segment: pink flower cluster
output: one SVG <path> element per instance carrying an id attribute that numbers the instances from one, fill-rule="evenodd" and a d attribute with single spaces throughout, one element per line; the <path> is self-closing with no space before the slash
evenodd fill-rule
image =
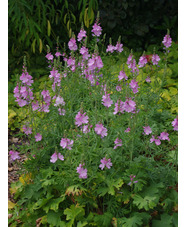
<path id="1" fill-rule="evenodd" d="M 72 51 L 76 51 L 78 49 L 75 38 L 73 37 L 69 40 L 68 45 L 69 49 Z"/>
<path id="2" fill-rule="evenodd" d="M 121 53 L 123 50 L 122 46 L 123 48 L 123 44 L 122 44 L 119 42 L 117 42 L 116 46 L 114 46 L 111 44 L 108 45 L 106 51 L 107 52 L 111 52 L 112 54 L 115 50 L 116 51 Z"/>
<path id="3" fill-rule="evenodd" d="M 22 107 L 29 104 L 30 101 L 34 99 L 32 89 L 30 87 L 32 84 L 33 83 L 32 76 L 28 74 L 27 70 L 25 66 L 23 66 L 23 72 L 21 76 L 20 75 L 21 85 L 20 87 L 17 83 L 17 85 L 14 89 L 14 97 L 16 98 L 15 102 L 16 101 L 20 107 Z"/>
<path id="4" fill-rule="evenodd" d="M 153 65 L 158 65 L 159 60 L 160 62 L 160 58 L 157 54 L 153 54 L 152 57 L 152 61 Z"/>
<path id="5" fill-rule="evenodd" d="M 97 55 L 92 55 L 92 59 L 91 57 L 88 61 L 88 71 L 96 70 L 97 69 L 101 69 L 103 67 L 103 63 L 101 57 Z"/>
<path id="6" fill-rule="evenodd" d="M 117 139 L 113 142 L 115 143 L 114 149 L 115 149 L 120 146 L 122 146 L 122 140 L 118 138 L 115 138 Z"/>
<path id="7" fill-rule="evenodd" d="M 55 91 L 57 85 L 59 88 L 61 84 L 61 76 L 59 72 L 53 68 L 51 72 L 50 70 L 50 74 L 49 77 L 52 81 L 53 79 L 52 90 Z"/>
<path id="8" fill-rule="evenodd" d="M 98 37 L 101 35 L 102 29 L 100 25 L 101 24 L 96 21 L 93 26 L 92 29 L 93 36 L 97 36 Z"/>
<path id="9" fill-rule="evenodd" d="M 53 105 L 60 108 L 58 108 L 59 114 L 60 115 L 65 115 L 65 111 L 66 112 L 64 108 L 61 107 L 65 105 L 65 101 L 64 100 L 61 96 L 56 96 L 58 97 L 54 96 L 53 99 L 55 99 L 55 104 Z"/>
<path id="10" fill-rule="evenodd" d="M 35 135 L 35 141 L 37 142 L 42 140 L 42 135 L 38 133 Z"/>
<path id="11" fill-rule="evenodd" d="M 145 66 L 148 62 L 146 56 L 144 55 L 140 57 L 139 60 L 138 64 L 140 68 Z"/>
<path id="12" fill-rule="evenodd" d="M 18 159 L 20 159 L 19 152 L 18 152 L 11 150 L 9 152 L 11 160 L 14 161 Z"/>
<path id="13" fill-rule="evenodd" d="M 132 90 L 135 95 L 138 91 L 139 85 L 138 87 L 138 82 L 135 81 L 137 80 L 131 80 L 130 85 L 129 83 L 131 90 L 132 88 Z"/>
<path id="14" fill-rule="evenodd" d="M 84 37 L 85 39 L 86 35 L 86 32 L 82 27 L 79 33 L 78 32 L 77 40 L 80 42 L 83 38 Z"/>
<path id="15" fill-rule="evenodd" d="M 162 42 L 166 48 L 169 48 L 172 44 L 172 40 L 169 34 L 166 34 L 165 37 L 164 37 Z"/>
<path id="16" fill-rule="evenodd" d="M 100 167 L 102 171 L 106 166 L 109 170 L 110 169 L 112 165 L 111 160 L 112 159 L 106 159 L 105 157 L 99 161 L 102 163 L 99 165 L 99 169 Z"/>
<path id="17" fill-rule="evenodd" d="M 24 133 L 27 135 L 32 134 L 32 128 L 28 126 L 24 125 L 22 129 L 23 129 Z"/>
<path id="18" fill-rule="evenodd" d="M 88 122 L 89 117 L 87 116 L 86 115 L 86 111 L 85 113 L 81 113 L 81 111 L 79 111 L 75 118 L 76 122 L 75 120 L 75 125 L 79 126 L 78 127 L 84 124 L 87 124 Z"/>
<path id="19" fill-rule="evenodd" d="M 40 107 L 39 111 L 41 112 L 44 111 L 42 112 L 47 112 L 47 114 L 50 110 L 49 111 L 50 103 L 51 99 L 50 94 L 48 90 L 44 90 L 41 92 L 42 98 L 43 96 L 43 101 Z"/>
<path id="20" fill-rule="evenodd" d="M 151 126 L 143 126 L 144 130 L 144 134 L 148 135 L 152 133 L 152 131 L 150 127 Z"/>
<path id="21" fill-rule="evenodd" d="M 82 55 L 83 60 L 89 60 L 87 59 L 91 56 L 90 55 L 88 52 L 88 48 L 87 48 L 83 46 L 82 46 L 80 50 L 80 54 Z M 84 66 L 84 65 L 85 64 L 81 65 Z M 84 63 L 83 61 L 82 63 Z"/>
<path id="22" fill-rule="evenodd" d="M 119 80 L 117 81 L 120 81 L 124 79 L 127 80 L 129 78 L 125 75 L 127 74 L 123 71 L 120 71 L 119 74 L 118 78 Z"/>
<path id="23" fill-rule="evenodd" d="M 151 140 L 150 138 L 150 143 L 155 142 L 156 145 L 160 145 L 161 144 L 161 140 L 165 140 L 170 141 L 169 136 L 168 138 L 169 134 L 167 132 L 163 132 L 160 134 L 161 135 L 156 138 L 155 137 L 153 134 Z"/>
<path id="24" fill-rule="evenodd" d="M 50 61 L 52 61 L 54 57 L 51 53 L 47 53 L 47 55 L 45 57 Z"/>
<path id="25" fill-rule="evenodd" d="M 60 142 L 60 146 L 64 149 L 67 148 L 65 149 L 71 150 L 73 145 L 74 141 L 67 138 L 62 138 Z"/>
<path id="26" fill-rule="evenodd" d="M 55 152 L 51 157 L 50 162 L 53 163 L 54 163 L 59 159 L 62 161 L 64 161 L 64 156 L 60 154 L 62 153 L 59 153 Z"/>
<path id="27" fill-rule="evenodd" d="M 134 73 L 138 74 L 139 72 L 139 70 L 136 65 L 136 60 L 134 59 L 132 54 L 130 54 L 127 60 L 127 64 L 129 69 L 131 69 L 131 72 Z"/>
<path id="28" fill-rule="evenodd" d="M 88 178 L 87 177 L 87 169 L 82 167 L 85 165 L 83 164 L 78 164 L 80 165 L 76 168 L 77 172 L 78 174 L 79 172 L 79 178 L 84 179 Z"/>
<path id="29" fill-rule="evenodd" d="M 172 121 L 173 130 L 176 131 L 178 131 L 178 118 L 175 118 L 174 121 Z"/>
<path id="30" fill-rule="evenodd" d="M 107 129 L 100 123 L 101 124 L 96 124 L 96 125 L 95 129 L 94 129 L 97 134 L 97 135 L 101 135 L 102 138 L 106 136 L 107 136 Z"/>
<path id="31" fill-rule="evenodd" d="M 105 91 L 105 95 L 102 96 L 102 104 L 106 107 L 108 108 L 109 107 L 113 104 L 113 102 L 110 97 L 110 94 L 107 94 Z"/>
<path id="32" fill-rule="evenodd" d="M 114 114 L 120 113 L 124 113 L 124 111 L 129 112 L 127 113 L 132 112 L 132 113 L 134 112 L 136 108 L 136 104 L 131 98 L 127 98 L 125 102 L 124 102 L 120 100 L 117 101 L 117 103 L 115 103 L 115 106 L 113 114 L 116 115 Z"/>

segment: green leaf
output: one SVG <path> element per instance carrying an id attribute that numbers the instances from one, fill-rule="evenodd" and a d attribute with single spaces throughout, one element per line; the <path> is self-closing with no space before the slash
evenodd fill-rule
<path id="1" fill-rule="evenodd" d="M 61 226 L 61 227 L 64 225 L 61 225 L 60 214 L 61 213 L 57 213 L 53 211 L 49 211 L 49 213 L 47 215 L 47 222 L 50 224 L 54 226 Z"/>
<path id="2" fill-rule="evenodd" d="M 64 210 L 64 214 L 67 216 L 66 219 L 67 220 L 71 220 L 72 224 L 73 223 L 75 219 L 81 216 L 84 216 L 85 213 L 84 208 L 76 205 L 75 207 L 75 205 L 71 205 L 69 210 L 69 208 L 67 208 Z"/>
<path id="3" fill-rule="evenodd" d="M 140 209 L 145 209 L 147 212 L 149 209 L 153 209 L 157 204 L 159 200 L 156 196 L 145 196 L 144 198 L 139 195 L 136 195 L 132 198 L 134 199 L 133 204 L 134 204 Z"/>
<path id="4" fill-rule="evenodd" d="M 118 224 L 121 224 L 119 225 L 120 227 L 122 223 L 122 227 L 135 227 L 142 226 L 143 223 L 142 218 L 143 217 L 136 216 L 135 214 L 135 216 L 128 218 L 125 217 L 121 218 L 118 219 Z"/>
<path id="5" fill-rule="evenodd" d="M 172 221 L 172 216 L 171 216 L 167 214 L 162 214 L 161 216 L 161 220 L 153 220 L 152 223 L 152 227 L 171 227 L 173 226 Z"/>
<path id="6" fill-rule="evenodd" d="M 106 212 L 102 215 L 96 215 L 94 219 L 94 221 L 99 225 L 97 226 L 107 227 L 111 225 L 111 223 L 113 215 L 111 213 L 107 212 Z"/>
<path id="7" fill-rule="evenodd" d="M 87 225 L 89 223 L 85 221 L 86 222 L 81 222 L 81 221 L 77 223 L 77 227 L 83 227 Z"/>

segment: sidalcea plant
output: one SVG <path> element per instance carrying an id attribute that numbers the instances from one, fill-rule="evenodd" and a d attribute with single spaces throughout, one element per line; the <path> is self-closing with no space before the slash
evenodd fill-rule
<path id="1" fill-rule="evenodd" d="M 39 94 L 34 93 L 32 77 L 28 74 L 25 60 L 23 67 L 23 72 L 14 91 L 16 101 L 20 107 L 27 108 L 30 112 L 23 128 L 23 132 L 29 139 L 29 144 L 24 146 L 20 152 L 25 152 L 28 158 L 21 169 L 30 174 L 31 178 L 27 183 L 19 185 L 19 190 L 17 191 L 19 218 L 27 226 L 38 220 L 45 226 L 118 226 L 113 224 L 129 223 L 125 226 L 145 226 L 157 221 L 162 213 L 166 213 L 170 223 L 174 225 L 176 218 L 176 212 L 172 213 L 177 202 L 176 197 L 172 196 L 175 192 L 173 188 L 177 181 L 177 174 L 176 151 L 172 155 L 172 149 L 176 149 L 172 142 L 177 135 L 178 125 L 178 119 L 168 111 L 163 109 L 163 103 L 160 95 L 156 93 L 155 83 L 151 82 L 152 75 L 156 73 L 158 69 L 164 67 L 158 55 L 154 53 L 150 63 L 144 53 L 139 59 L 138 64 L 133 52 L 124 57 L 123 46 L 119 39 L 115 47 L 110 44 L 105 50 L 109 54 L 102 58 L 105 53 L 99 53 L 102 29 L 98 18 L 92 28 L 93 42 L 96 48 L 91 49 L 92 45 L 87 44 L 86 31 L 82 27 L 76 39 L 74 34 L 68 43 L 68 50 L 60 52 L 57 47 L 57 52 L 52 54 L 49 48 L 46 57 L 49 64 L 49 82 Z M 113 75 L 104 69 L 104 60 L 112 54 L 114 58 L 118 53 L 122 58 L 125 65 L 118 69 L 117 73 Z M 13 161 L 20 158 L 19 152 L 11 150 L 10 155 Z M 167 49 L 171 47 L 170 37 L 165 36 L 163 43 Z M 150 215 L 157 210 L 158 215 Z"/>

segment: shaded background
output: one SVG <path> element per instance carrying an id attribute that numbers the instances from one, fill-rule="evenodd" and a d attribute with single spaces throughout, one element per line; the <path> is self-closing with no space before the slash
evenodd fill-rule
<path id="1" fill-rule="evenodd" d="M 136 51 L 141 51 L 146 50 L 148 46 L 153 44 L 160 45 L 164 36 L 169 28 L 172 39 L 176 42 L 178 38 L 178 1 L 174 0 L 98 0 L 8 0 L 9 9 L 8 16 L 8 21 L 9 25 L 8 29 L 9 35 L 8 39 L 9 43 L 8 51 L 9 57 L 9 79 L 14 77 L 16 73 L 21 73 L 23 58 L 26 54 L 30 73 L 34 77 L 39 77 L 46 74 L 46 62 L 44 57 L 47 51 L 46 45 L 50 46 L 52 51 L 55 51 L 57 38 L 59 36 L 60 50 L 63 50 L 63 43 L 68 41 L 73 31 L 77 35 L 83 23 L 89 37 L 91 36 L 91 28 L 95 20 L 98 10 L 100 13 L 100 22 L 103 29 L 103 33 L 106 33 L 106 43 L 111 36 L 114 45 L 121 34 L 121 42 L 127 47 Z"/>

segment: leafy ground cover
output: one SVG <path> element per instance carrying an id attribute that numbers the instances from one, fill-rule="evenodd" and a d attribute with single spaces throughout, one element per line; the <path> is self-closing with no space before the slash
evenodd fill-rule
<path id="1" fill-rule="evenodd" d="M 11 129 L 20 128 L 16 135 L 28 141 L 19 146 L 10 145 L 9 159 L 19 165 L 19 181 L 12 184 L 10 190 L 14 197 L 14 203 L 10 203 L 10 215 L 9 222 L 10 226 L 98 226 L 102 227 L 117 226 L 126 226 L 130 227 L 143 226 L 178 226 L 177 221 L 178 216 L 177 211 L 177 132 L 178 128 L 177 107 L 177 44 L 173 43 L 168 32 L 163 40 L 161 49 L 154 46 L 149 47 L 146 53 L 136 54 L 123 47 L 119 37 L 117 44 L 104 45 L 104 37 L 101 37 L 101 28 L 97 18 L 92 30 L 93 37 L 89 44 L 87 41 L 86 32 L 82 27 L 76 38 L 73 34 L 66 47 L 61 53 L 58 48 L 53 54 L 49 47 L 46 57 L 49 65 L 49 78 L 43 77 L 43 82 L 34 83 L 24 60 L 23 71 L 14 89 L 14 95 L 10 95 L 10 100 L 9 125 Z M 25 160 L 20 163 L 21 156 L 25 156 Z M 13 105 L 13 99 L 17 102 L 17 106 Z M 22 118 L 15 112 L 20 111 Z"/>

